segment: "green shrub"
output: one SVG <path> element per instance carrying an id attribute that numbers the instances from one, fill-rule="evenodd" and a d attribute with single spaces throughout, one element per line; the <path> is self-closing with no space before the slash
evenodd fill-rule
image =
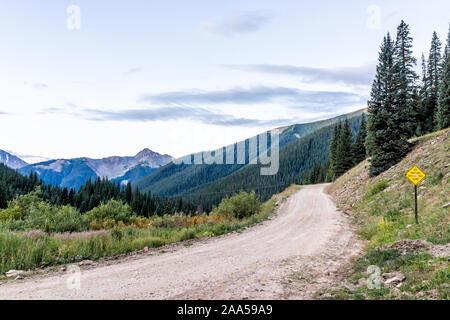
<path id="1" fill-rule="evenodd" d="M 400 212 L 398 208 L 390 208 L 385 212 L 384 217 L 385 218 L 391 220 L 395 220 L 401 216 Z"/>
<path id="2" fill-rule="evenodd" d="M 52 205 L 44 201 L 39 197 L 40 189 L 38 189 L 26 195 L 23 195 L 11 201 L 6 209 L 0 211 L 0 223 L 12 230 L 29 230 L 38 229 L 47 232 L 67 232 L 82 231 L 87 229 L 88 225 L 78 210 L 70 206 L 58 206 Z"/>
<path id="3" fill-rule="evenodd" d="M 228 218 L 234 218 L 241 219 L 249 217 L 255 214 L 260 213 L 261 209 L 261 203 L 257 197 L 254 191 L 249 194 L 243 191 L 231 197 L 227 197 L 222 200 L 217 208 L 216 207 L 213 211 L 219 215 Z"/>
<path id="4" fill-rule="evenodd" d="M 111 236 L 115 239 L 119 240 L 120 241 L 123 237 L 123 231 L 121 229 L 117 228 L 114 228 L 110 230 Z"/>
<path id="5" fill-rule="evenodd" d="M 96 207 L 91 210 L 85 214 L 87 220 L 91 222 L 93 221 L 108 220 L 113 220 L 116 222 L 123 221 L 121 222 L 127 223 L 133 221 L 136 217 L 131 208 L 128 204 L 124 204 L 123 202 L 115 200 L 110 200 L 106 203 L 103 203 Z"/>
<path id="6" fill-rule="evenodd" d="M 397 252 L 393 250 L 381 250 L 378 248 L 374 249 L 371 249 L 361 258 L 355 261 L 355 270 L 359 272 L 365 272 L 369 265 L 375 265 L 381 268 L 387 265 L 391 265 L 399 256 Z"/>
<path id="7" fill-rule="evenodd" d="M 372 196 L 386 189 L 389 185 L 387 181 L 385 180 L 380 180 L 372 186 L 369 190 L 367 194 L 367 196 Z"/>
<path id="8" fill-rule="evenodd" d="M 444 176 L 443 172 L 441 171 L 436 175 L 432 176 L 430 180 L 430 183 L 433 185 L 440 183 L 441 181 Z"/>

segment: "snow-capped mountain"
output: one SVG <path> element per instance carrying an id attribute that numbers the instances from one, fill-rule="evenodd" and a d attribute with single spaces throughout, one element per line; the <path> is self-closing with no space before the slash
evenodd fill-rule
<path id="1" fill-rule="evenodd" d="M 132 183 L 140 179 L 160 167 L 170 162 L 173 158 L 168 155 L 163 155 L 148 149 L 145 149 L 134 156 L 128 156 L 124 157 L 116 156 L 108 157 L 100 159 L 82 158 L 70 159 L 61 159 L 46 161 L 26 166 L 19 170 L 20 173 L 27 175 L 31 172 L 36 172 L 39 177 L 43 179 L 45 183 L 71 188 L 78 188 L 82 185 L 89 179 L 106 178 L 124 183 L 130 182 Z"/>
<path id="2" fill-rule="evenodd" d="M 0 151 L 0 163 L 1 163 L 13 169 L 18 169 L 23 167 L 29 164 L 18 157 L 8 152 L 1 150 Z"/>

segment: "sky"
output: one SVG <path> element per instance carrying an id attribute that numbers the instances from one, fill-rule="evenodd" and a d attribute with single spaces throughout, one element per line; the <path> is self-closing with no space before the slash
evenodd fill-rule
<path id="1" fill-rule="evenodd" d="M 276 127 L 328 118 L 366 107 L 382 37 L 388 32 L 395 36 L 396 27 L 402 19 L 409 24 L 413 42 L 414 55 L 419 59 L 423 51 L 427 55 L 433 30 L 445 42 L 449 26 L 450 0 L 415 1 L 407 0 L 372 1 L 226 0 L 156 1 L 70 0 L 0 0 L 0 149 L 52 158 L 100 157 L 132 155 L 145 148 L 177 157 L 194 152 L 213 149 L 238 141 Z"/>

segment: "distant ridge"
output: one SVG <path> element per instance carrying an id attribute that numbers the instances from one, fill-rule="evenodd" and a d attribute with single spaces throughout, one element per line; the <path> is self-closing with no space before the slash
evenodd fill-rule
<path id="1" fill-rule="evenodd" d="M 45 161 L 21 167 L 19 173 L 27 175 L 31 172 L 35 172 L 48 184 L 57 185 L 61 187 L 73 188 L 77 189 L 89 179 L 106 178 L 117 181 L 121 183 L 135 182 L 160 167 L 170 162 L 173 158 L 168 155 L 163 155 L 146 148 L 133 156 L 114 156 L 97 159 L 88 158 L 60 159 Z"/>
<path id="2" fill-rule="evenodd" d="M 226 165 L 215 164 L 209 165 L 185 165 L 187 164 L 175 165 L 172 161 L 166 165 L 156 170 L 136 183 L 136 187 L 141 191 L 145 192 L 150 191 L 155 195 L 173 197 L 181 195 L 186 195 L 212 183 L 231 175 L 247 165 L 234 164 Z M 361 116 L 364 110 L 363 109 L 328 119 L 309 123 L 297 124 L 276 128 L 281 132 L 279 140 L 280 149 L 292 142 L 302 138 L 322 128 L 333 125 L 337 122 Z M 248 143 L 248 139 L 245 139 L 246 143 Z"/>
<path id="3" fill-rule="evenodd" d="M 0 150 L 0 163 L 1 163 L 13 169 L 18 169 L 23 167 L 27 165 L 28 163 L 16 156 L 10 153 L 3 150 Z"/>

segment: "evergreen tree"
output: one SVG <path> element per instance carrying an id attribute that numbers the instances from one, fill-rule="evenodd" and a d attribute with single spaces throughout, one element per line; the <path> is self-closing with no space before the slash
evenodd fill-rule
<path id="1" fill-rule="evenodd" d="M 398 126 L 399 121 L 403 120 L 401 118 L 403 111 L 395 106 L 396 83 L 393 81 L 397 78 L 395 74 L 394 62 L 395 46 L 388 33 L 384 39 L 380 50 L 375 78 L 372 87 L 370 100 L 368 102 L 368 117 L 366 145 L 368 149 L 368 153 L 371 157 L 370 175 L 374 176 L 386 170 L 400 161 L 409 150 L 410 146 L 404 133 L 404 129 Z"/>
<path id="2" fill-rule="evenodd" d="M 433 33 L 427 66 L 427 98 L 424 102 L 424 110 L 423 110 L 425 119 L 424 128 L 425 132 L 431 132 L 434 127 L 435 112 L 436 114 L 439 91 L 440 74 L 441 66 L 441 43 L 438 37 L 436 32 Z"/>
<path id="3" fill-rule="evenodd" d="M 414 88 L 412 96 L 411 117 L 415 118 L 416 127 L 414 128 L 413 135 L 414 136 L 418 137 L 422 135 L 423 120 L 422 115 L 422 100 L 420 90 L 422 89 Z"/>
<path id="4" fill-rule="evenodd" d="M 132 190 L 131 183 L 128 182 L 126 187 L 125 190 L 125 200 L 127 203 L 131 203 L 132 199 Z"/>
<path id="5" fill-rule="evenodd" d="M 329 151 L 330 171 L 330 177 L 333 181 L 336 177 L 336 174 L 337 156 L 337 152 L 336 154 L 337 147 L 341 133 L 342 128 L 341 123 L 338 123 L 334 128 L 333 135 L 332 139 L 331 139 Z"/>
<path id="6" fill-rule="evenodd" d="M 405 139 L 413 136 L 418 125 L 417 115 L 414 109 L 414 91 L 416 87 L 415 81 L 419 78 L 414 70 L 416 64 L 416 60 L 413 56 L 412 47 L 412 38 L 409 34 L 409 26 L 402 20 L 397 29 L 397 33 L 393 57 L 393 80 L 395 87 L 395 91 L 393 105 L 392 121 L 396 121 L 397 132 Z"/>
<path id="7" fill-rule="evenodd" d="M 72 206 L 76 206 L 75 199 L 75 189 L 71 188 L 69 194 L 68 199 L 68 203 Z"/>
<path id="8" fill-rule="evenodd" d="M 361 117 L 361 120 L 360 127 L 356 136 L 354 143 L 352 152 L 353 156 L 353 164 L 355 165 L 359 163 L 365 159 L 366 157 L 366 153 L 365 142 L 367 133 L 366 128 L 366 119 L 364 113 L 363 113 Z"/>
<path id="9" fill-rule="evenodd" d="M 8 197 L 6 189 L 6 184 L 2 181 L 0 181 L 0 208 L 5 208 L 7 205 Z"/>
<path id="10" fill-rule="evenodd" d="M 446 128 L 450 126 L 450 27 L 449 31 L 446 44 L 442 66 L 442 72 L 441 76 L 439 97 L 438 104 L 438 109 L 436 113 L 436 126 L 438 130 Z"/>
<path id="11" fill-rule="evenodd" d="M 416 134 L 419 136 L 425 133 L 426 124 L 427 120 L 426 111 L 426 107 L 428 100 L 428 88 L 427 67 L 425 57 L 423 52 L 421 58 L 422 64 L 422 75 L 421 84 L 419 92 L 420 100 L 418 108 L 418 120 L 419 124 L 417 130 L 419 134 Z"/>
<path id="12" fill-rule="evenodd" d="M 61 197 L 61 205 L 65 205 L 69 204 L 69 198 L 68 189 L 65 187 L 62 192 Z"/>
<path id="13" fill-rule="evenodd" d="M 353 145 L 351 128 L 350 130 L 348 119 L 346 120 L 344 126 L 342 127 L 336 149 L 336 157 L 335 164 L 334 173 L 336 177 L 340 176 L 353 166 L 352 145 Z"/>

